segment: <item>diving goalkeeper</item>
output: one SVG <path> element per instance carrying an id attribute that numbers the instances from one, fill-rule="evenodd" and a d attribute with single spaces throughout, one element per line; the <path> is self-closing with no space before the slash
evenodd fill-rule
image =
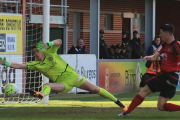
<path id="1" fill-rule="evenodd" d="M 63 60 L 57 53 L 58 48 L 59 48 L 62 43 L 62 40 L 58 39 L 47 43 L 39 42 L 39 43 L 32 46 L 32 51 L 36 59 L 37 60 L 26 64 L 22 64 L 11 62 L 13 63 L 7 62 L 5 58 L 4 59 L 0 58 L 0 63 L 1 65 L 5 65 L 12 68 L 19 69 L 37 70 L 39 72 L 43 74 L 55 83 L 48 83 L 44 84 L 42 89 L 39 93 L 39 91 L 31 90 L 30 94 L 35 97 L 42 99 L 46 96 L 50 94 L 50 91 L 57 92 L 66 93 L 72 89 L 74 87 L 75 87 L 86 90 L 92 92 L 90 93 L 98 94 L 103 97 L 115 102 L 123 111 L 127 111 L 127 106 L 122 103 L 110 93 L 104 89 L 96 86 L 84 77 L 76 73 L 74 69 Z"/>

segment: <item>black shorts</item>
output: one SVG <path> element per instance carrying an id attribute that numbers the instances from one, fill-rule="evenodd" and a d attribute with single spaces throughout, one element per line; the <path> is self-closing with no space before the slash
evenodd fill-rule
<path id="1" fill-rule="evenodd" d="M 155 76 L 155 74 L 144 73 L 146 74 L 142 75 L 141 81 L 139 85 L 139 87 L 144 87 L 146 85 L 146 81 L 151 78 Z"/>
<path id="2" fill-rule="evenodd" d="M 155 74 L 157 75 L 147 80 L 146 83 L 152 92 L 160 92 L 160 95 L 158 96 L 162 96 L 162 97 L 171 99 L 175 94 L 176 92 L 176 88 L 178 84 L 179 79 L 179 75 L 178 72 L 174 72 L 166 73 L 161 72 L 157 74 Z"/>

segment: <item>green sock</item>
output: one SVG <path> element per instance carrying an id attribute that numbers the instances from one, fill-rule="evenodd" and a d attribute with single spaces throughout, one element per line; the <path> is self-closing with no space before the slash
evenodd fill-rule
<path id="1" fill-rule="evenodd" d="M 41 91 L 41 93 L 45 96 L 49 95 L 51 90 L 51 87 L 47 85 L 44 85 Z"/>
<path id="2" fill-rule="evenodd" d="M 103 97 L 113 101 L 116 102 L 117 100 L 117 98 L 116 98 L 110 93 L 104 89 L 99 87 L 100 90 L 98 94 Z"/>

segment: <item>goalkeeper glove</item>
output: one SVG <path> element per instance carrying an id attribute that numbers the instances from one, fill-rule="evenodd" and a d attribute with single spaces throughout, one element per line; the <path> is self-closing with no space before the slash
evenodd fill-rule
<path id="1" fill-rule="evenodd" d="M 37 47 L 37 49 L 42 51 L 43 52 L 53 45 L 53 42 L 43 43 L 44 42 L 39 42 L 36 47 Z"/>
<path id="2" fill-rule="evenodd" d="M 6 65 L 7 67 L 10 66 L 10 62 L 7 62 L 5 57 L 3 58 L 0 57 L 0 64 L 2 65 Z"/>

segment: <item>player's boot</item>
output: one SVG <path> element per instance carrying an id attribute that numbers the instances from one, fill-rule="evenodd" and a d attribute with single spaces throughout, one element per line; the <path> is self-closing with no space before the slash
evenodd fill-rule
<path id="1" fill-rule="evenodd" d="M 119 106 L 123 111 L 127 111 L 128 107 L 127 109 L 127 106 L 118 100 L 115 102 L 118 106 L 119 104 Z"/>
<path id="2" fill-rule="evenodd" d="M 125 104 L 121 103 L 122 105 L 120 107 L 123 111 L 127 111 L 128 108 Z"/>
<path id="3" fill-rule="evenodd" d="M 44 97 L 44 95 L 40 92 L 34 90 L 30 90 L 30 95 L 36 97 L 40 98 L 38 99 L 43 99 Z"/>
<path id="4" fill-rule="evenodd" d="M 123 113 L 116 115 L 118 116 L 129 117 L 129 113 L 127 113 L 121 112 Z"/>

